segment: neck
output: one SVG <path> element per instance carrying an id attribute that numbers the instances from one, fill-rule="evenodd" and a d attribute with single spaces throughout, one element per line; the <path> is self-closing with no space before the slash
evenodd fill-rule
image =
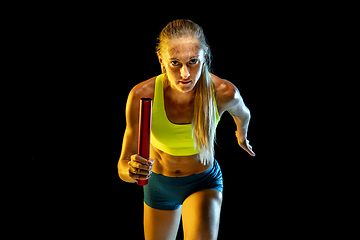
<path id="1" fill-rule="evenodd" d="M 193 103 L 195 95 L 195 88 L 188 92 L 182 92 L 178 91 L 174 86 L 173 88 L 169 82 L 166 83 L 164 87 L 164 92 L 167 98 L 172 100 L 170 101 L 180 105 L 188 105 Z"/>

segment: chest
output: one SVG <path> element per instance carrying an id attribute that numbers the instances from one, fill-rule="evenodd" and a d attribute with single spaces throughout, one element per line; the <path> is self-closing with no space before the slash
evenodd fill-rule
<path id="1" fill-rule="evenodd" d="M 184 105 L 180 105 L 169 101 L 164 101 L 165 112 L 169 121 L 175 124 L 189 124 L 192 122 L 193 116 L 193 111 L 194 107 L 193 104 Z"/>

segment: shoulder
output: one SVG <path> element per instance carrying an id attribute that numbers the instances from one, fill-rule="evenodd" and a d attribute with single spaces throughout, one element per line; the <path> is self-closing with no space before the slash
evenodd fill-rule
<path id="1" fill-rule="evenodd" d="M 227 100 L 232 100 L 236 94 L 237 90 L 238 91 L 234 84 L 227 80 L 219 78 L 219 77 L 213 74 L 211 74 L 211 77 L 213 82 L 215 86 L 215 90 L 218 98 L 226 101 Z"/>
<path id="2" fill-rule="evenodd" d="M 142 98 L 152 98 L 154 97 L 154 93 L 156 77 L 153 77 L 149 79 L 140 83 L 133 87 L 129 94 L 129 99 L 134 99 L 138 100 Z"/>
<path id="3" fill-rule="evenodd" d="M 126 115 L 127 123 L 129 127 L 136 127 L 138 123 L 139 112 L 140 106 L 140 99 L 143 98 L 152 98 L 153 100 L 154 94 L 156 76 L 145 81 L 140 83 L 133 87 L 129 94 L 126 105 Z"/>
<path id="4" fill-rule="evenodd" d="M 211 77 L 213 82 L 215 86 L 216 98 L 218 107 L 223 111 L 227 110 L 237 104 L 240 96 L 239 92 L 235 85 L 229 81 L 224 79 L 222 79 L 211 73 Z"/>

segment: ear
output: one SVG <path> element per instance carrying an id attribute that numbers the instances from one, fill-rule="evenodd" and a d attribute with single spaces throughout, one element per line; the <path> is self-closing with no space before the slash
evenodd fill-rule
<path id="1" fill-rule="evenodd" d="M 159 52 L 157 52 L 157 54 L 160 64 L 162 64 L 162 60 L 161 56 Z"/>
<path id="2" fill-rule="evenodd" d="M 207 59 L 207 54 L 205 54 L 204 59 L 205 57 L 205 61 L 203 63 L 203 68 L 205 64 Z"/>
<path id="3" fill-rule="evenodd" d="M 166 69 L 164 65 L 163 66 L 163 61 L 161 56 L 159 52 L 157 52 L 157 54 L 159 61 L 161 65 L 162 73 L 166 73 Z"/>

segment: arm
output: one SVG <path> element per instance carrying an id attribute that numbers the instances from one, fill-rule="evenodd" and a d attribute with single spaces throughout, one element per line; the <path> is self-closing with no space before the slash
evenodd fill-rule
<path id="1" fill-rule="evenodd" d="M 248 127 L 250 119 L 250 110 L 246 107 L 238 89 L 231 83 L 228 81 L 224 80 L 226 87 L 226 91 L 224 91 L 225 98 L 225 108 L 232 116 L 235 122 L 238 130 L 234 132 L 237 138 L 239 146 L 249 153 L 251 156 L 255 156 L 255 154 L 252 150 L 252 148 L 249 144 L 249 142 L 247 139 L 247 135 Z"/>
<path id="2" fill-rule="evenodd" d="M 119 176 L 123 181 L 133 183 L 138 179 L 145 180 L 143 179 L 148 179 L 153 161 L 152 159 L 147 160 L 138 155 L 137 156 L 138 141 L 139 123 L 139 119 L 140 97 L 149 97 L 146 91 L 143 91 L 144 88 L 143 83 L 134 87 L 129 94 L 126 106 L 126 127 L 123 139 L 122 149 L 118 164 L 118 172 Z"/>

